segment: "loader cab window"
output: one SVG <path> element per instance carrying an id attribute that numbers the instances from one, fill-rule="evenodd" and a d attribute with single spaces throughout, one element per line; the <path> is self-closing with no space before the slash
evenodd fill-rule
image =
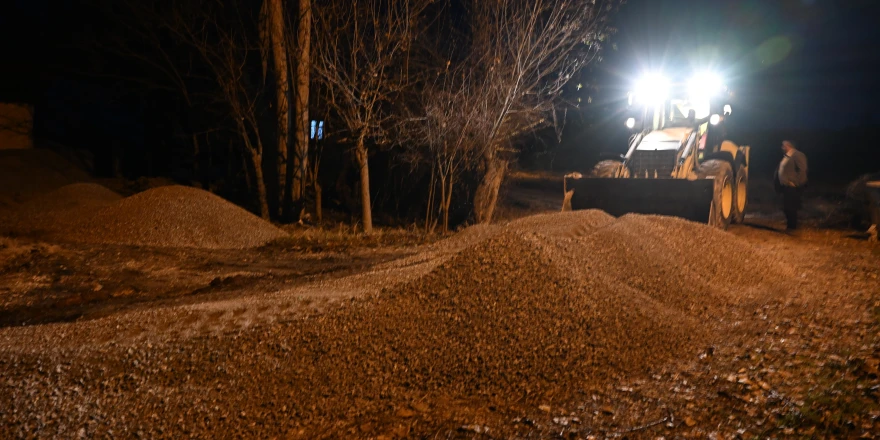
<path id="1" fill-rule="evenodd" d="M 692 127 L 695 120 L 708 119 L 711 112 L 710 97 L 692 97 L 683 85 L 676 85 L 666 98 L 659 102 L 646 104 L 642 103 L 646 125 L 655 130 L 677 127 Z M 629 95 L 629 103 L 631 107 L 634 103 L 633 95 Z M 692 120 L 688 117 L 691 113 L 695 116 Z"/>
<path id="2" fill-rule="evenodd" d="M 665 126 L 670 127 L 683 127 L 690 126 L 694 123 L 688 118 L 688 114 L 693 110 L 696 120 L 702 119 L 708 117 L 710 113 L 710 108 L 708 100 L 705 102 L 698 102 L 690 99 L 680 98 L 673 98 L 668 102 L 667 120 Z"/>
<path id="3" fill-rule="evenodd" d="M 694 121 L 688 118 L 689 113 L 693 112 L 695 120 L 708 118 L 710 114 L 710 104 L 708 100 L 704 102 L 700 101 L 696 101 L 688 98 L 675 97 L 666 100 L 663 104 L 647 108 L 648 121 L 652 122 L 652 126 L 654 130 L 676 127 L 691 127 Z"/>

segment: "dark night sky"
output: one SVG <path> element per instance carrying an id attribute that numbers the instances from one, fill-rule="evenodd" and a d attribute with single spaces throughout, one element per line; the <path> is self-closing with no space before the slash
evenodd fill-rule
<path id="1" fill-rule="evenodd" d="M 731 79 L 743 102 L 742 116 L 762 128 L 831 128 L 880 123 L 880 0 L 629 0 L 615 20 L 619 31 L 613 38 L 618 50 L 607 50 L 598 70 L 607 74 L 599 82 L 620 98 L 636 74 L 649 67 L 705 66 L 707 62 L 722 71 Z M 20 96 L 44 94 L 67 51 L 61 48 L 71 36 L 82 30 L 76 2 L 50 0 L 32 1 L 18 0 L 0 8 L 0 53 L 4 62 L 0 99 L 16 99 Z"/>
<path id="2" fill-rule="evenodd" d="M 880 63 L 880 2 L 871 0 L 834 1 L 830 0 L 629 0 L 617 18 L 618 33 L 614 38 L 618 50 L 608 52 L 602 70 L 611 73 L 604 82 L 610 86 L 625 87 L 635 74 L 649 68 L 672 69 L 683 66 L 712 67 L 724 73 L 735 87 L 741 99 L 745 118 L 764 128 L 838 128 L 869 123 L 880 123 Z"/>

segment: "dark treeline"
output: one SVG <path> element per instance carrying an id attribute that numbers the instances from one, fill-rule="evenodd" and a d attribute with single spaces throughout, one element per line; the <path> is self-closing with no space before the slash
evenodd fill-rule
<path id="1" fill-rule="evenodd" d="M 527 2 L 512 0 L 304 0 L 104 1 L 83 6 L 61 2 L 46 10 L 22 3 L 19 11 L 44 30 L 30 40 L 31 82 L 29 100 L 35 104 L 35 136 L 89 151 L 94 155 L 95 174 L 121 177 L 166 176 L 211 190 L 267 218 L 283 221 L 321 218 L 325 207 L 346 214 L 369 231 L 375 218 L 382 224 L 419 221 L 426 229 L 446 229 L 462 222 L 491 222 L 505 174 L 521 160 L 532 161 L 536 139 L 558 140 L 567 111 L 575 106 L 567 94 L 589 66 L 597 61 L 613 30 L 608 21 L 621 1 L 542 0 Z"/>

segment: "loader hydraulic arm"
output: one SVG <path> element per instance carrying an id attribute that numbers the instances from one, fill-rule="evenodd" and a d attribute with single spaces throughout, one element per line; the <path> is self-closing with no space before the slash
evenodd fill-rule
<path id="1" fill-rule="evenodd" d="M 641 141 L 645 134 L 645 132 L 640 132 L 634 136 L 632 141 L 626 154 L 624 157 L 624 164 L 631 158 L 631 156 L 641 142 Z"/>
<path id="2" fill-rule="evenodd" d="M 683 167 L 690 155 L 692 150 L 696 144 L 696 141 L 698 133 L 698 129 L 695 129 L 688 137 L 685 147 L 680 155 L 673 171 L 673 175 L 677 177 L 681 174 L 682 170 L 680 169 Z M 679 177 L 686 177 L 686 172 L 685 175 Z"/>

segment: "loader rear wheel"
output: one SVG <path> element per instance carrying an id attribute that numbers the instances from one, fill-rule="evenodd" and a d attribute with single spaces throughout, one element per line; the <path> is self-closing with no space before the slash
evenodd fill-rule
<path id="1" fill-rule="evenodd" d="M 591 173 L 591 177 L 606 178 L 624 177 L 623 178 L 629 177 L 628 169 L 624 167 L 622 161 L 612 160 L 603 160 L 595 165 Z"/>
<path id="2" fill-rule="evenodd" d="M 713 193 L 713 198 L 710 209 L 709 225 L 723 230 L 727 229 L 733 219 L 735 212 L 735 200 L 734 177 L 732 168 L 729 162 L 722 160 L 710 160 L 702 163 L 698 175 L 703 178 L 714 178 Z"/>
<path id="3" fill-rule="evenodd" d="M 735 177 L 735 205 L 734 203 L 735 214 L 733 220 L 734 223 L 743 223 L 748 199 L 748 171 L 744 164 L 739 164 Z"/>

